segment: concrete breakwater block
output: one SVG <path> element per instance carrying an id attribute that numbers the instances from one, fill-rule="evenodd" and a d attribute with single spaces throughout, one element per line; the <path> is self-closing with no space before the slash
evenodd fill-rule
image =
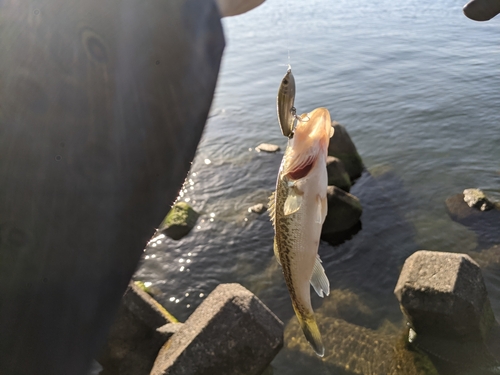
<path id="1" fill-rule="evenodd" d="M 486 339 L 495 323 L 495 318 L 493 314 L 480 268 L 468 255 L 462 254 L 427 251 L 422 250 L 415 253 L 406 260 L 395 289 L 395 294 L 399 301 L 401 308 L 417 335 L 427 335 L 454 340 L 466 341 L 471 340 L 482 341 Z"/>
<path id="2" fill-rule="evenodd" d="M 346 171 L 343 162 L 339 159 L 332 156 L 327 156 L 327 165 L 328 185 L 336 186 L 344 191 L 349 192 L 351 185 L 351 181 L 349 175 Z"/>
<path id="3" fill-rule="evenodd" d="M 150 375 L 174 375 L 231 374 L 260 375 L 283 346 L 283 323 L 254 295 L 239 284 L 220 284 L 193 313 L 178 332 L 161 348 Z"/>
<path id="4" fill-rule="evenodd" d="M 331 121 L 334 128 L 334 134 L 330 139 L 328 151 L 328 155 L 335 157 L 341 160 L 352 182 L 353 181 L 360 177 L 364 167 L 362 160 L 354 144 L 345 127 L 335 121 Z"/>
<path id="5" fill-rule="evenodd" d="M 183 324 L 174 322 L 172 318 L 159 303 L 133 283 L 130 283 L 122 299 L 117 316 L 108 334 L 107 341 L 98 356 L 98 361 L 103 367 L 102 375 L 149 375 L 155 359 L 161 347 Z"/>
<path id="6" fill-rule="evenodd" d="M 327 192 L 328 210 L 326 218 L 322 228 L 322 235 L 326 235 L 345 231 L 351 228 L 359 222 L 362 212 L 362 207 L 358 198 L 335 186 L 328 186 Z"/>

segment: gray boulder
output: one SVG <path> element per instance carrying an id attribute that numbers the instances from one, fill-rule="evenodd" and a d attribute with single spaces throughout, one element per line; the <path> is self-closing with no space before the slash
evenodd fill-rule
<path id="1" fill-rule="evenodd" d="M 490 304 L 480 268 L 468 255 L 462 254 L 427 251 L 422 250 L 415 253 L 406 260 L 402 270 L 394 292 L 400 303 L 401 309 L 415 331 L 419 335 L 426 335 L 454 340 L 484 340 L 495 323 L 495 319 Z"/>
<path id="2" fill-rule="evenodd" d="M 115 320 L 110 330 L 105 344 L 98 356 L 98 361 L 103 367 L 102 375 L 149 375 L 155 359 L 161 347 L 182 325 L 174 320 L 159 303 L 133 283 L 130 283 L 128 288 L 124 295 Z"/>
<path id="3" fill-rule="evenodd" d="M 193 313 L 182 327 L 160 351 L 150 375 L 212 374 L 251 375 L 259 375 L 264 371 L 283 345 L 283 323 L 254 295 L 239 284 L 220 284 Z"/>
<path id="4" fill-rule="evenodd" d="M 327 167 L 328 181 L 328 185 L 336 186 L 345 191 L 349 192 L 351 185 L 351 181 L 349 175 L 346 171 L 343 162 L 339 159 L 332 156 L 327 156 Z"/>
<path id="5" fill-rule="evenodd" d="M 358 198 L 350 194 L 335 186 L 328 186 L 327 194 L 328 204 L 328 211 L 322 230 L 322 235 L 326 235 L 346 231 L 353 227 L 358 223 L 362 213 L 362 207 Z"/>
<path id="6" fill-rule="evenodd" d="M 334 134 L 330 141 L 327 155 L 336 157 L 342 161 L 349 176 L 352 181 L 360 177 L 364 167 L 360 156 L 345 127 L 335 121 L 331 121 L 334 128 Z"/>
<path id="7" fill-rule="evenodd" d="M 189 233 L 195 225 L 199 215 L 190 205 L 184 202 L 175 203 L 165 218 L 160 225 L 158 231 L 163 233 L 174 240 L 179 240 Z"/>

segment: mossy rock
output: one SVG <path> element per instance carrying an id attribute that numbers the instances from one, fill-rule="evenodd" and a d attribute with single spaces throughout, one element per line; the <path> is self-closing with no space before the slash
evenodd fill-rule
<path id="1" fill-rule="evenodd" d="M 327 316 L 318 311 L 316 316 L 325 347 L 325 355 L 320 366 L 327 369 L 326 373 L 332 373 L 346 375 L 363 375 L 367 374 L 380 375 L 439 375 L 430 359 L 424 354 L 413 350 L 408 345 L 405 334 L 387 335 L 381 332 L 349 323 L 343 320 Z M 285 330 L 285 345 L 297 368 L 304 369 L 304 373 L 313 366 L 318 367 L 318 359 L 304 337 L 297 320 L 292 317 Z"/>
<path id="2" fill-rule="evenodd" d="M 482 211 L 487 211 L 495 208 L 495 206 L 484 193 L 482 190 L 473 188 L 463 190 L 464 200 L 470 208 L 476 208 Z"/>
<path id="3" fill-rule="evenodd" d="M 173 206 L 160 225 L 158 231 L 175 240 L 179 240 L 188 234 L 195 225 L 199 215 L 190 205 L 184 202 L 178 202 Z"/>

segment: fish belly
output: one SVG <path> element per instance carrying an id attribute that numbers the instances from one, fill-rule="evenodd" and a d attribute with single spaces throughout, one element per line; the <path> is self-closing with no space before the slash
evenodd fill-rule
<path id="1" fill-rule="evenodd" d="M 321 217 L 321 223 L 317 221 L 319 200 L 323 194 L 321 190 L 322 183 L 321 168 L 317 171 L 311 171 L 310 178 L 306 182 L 307 186 L 301 186 L 303 193 L 301 207 L 297 212 L 284 218 L 288 222 L 286 234 L 287 240 L 281 245 L 292 244 L 288 249 L 278 249 L 286 283 L 290 293 L 293 307 L 305 336 L 319 357 L 324 355 L 324 348 L 311 304 L 310 293 L 310 281 L 317 255 L 322 225 L 325 217 Z M 326 198 L 326 177 L 324 194 Z"/>

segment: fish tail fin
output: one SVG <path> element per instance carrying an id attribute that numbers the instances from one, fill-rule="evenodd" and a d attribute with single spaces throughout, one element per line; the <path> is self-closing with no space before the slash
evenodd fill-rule
<path id="1" fill-rule="evenodd" d="M 307 340 L 315 352 L 319 357 L 323 357 L 325 351 L 320 332 L 315 319 L 313 315 L 305 317 L 300 314 L 296 314 L 300 325 L 303 332 Z"/>

